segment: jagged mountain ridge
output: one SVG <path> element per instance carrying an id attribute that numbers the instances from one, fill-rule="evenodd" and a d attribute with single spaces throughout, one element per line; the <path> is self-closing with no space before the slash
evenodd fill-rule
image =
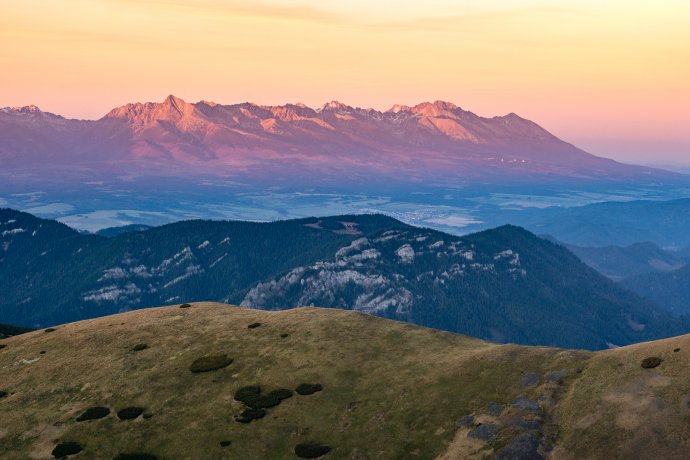
<path id="1" fill-rule="evenodd" d="M 196 170 L 242 174 L 244 178 L 283 176 L 289 178 L 315 176 L 342 178 L 337 173 L 348 172 L 352 178 L 381 175 L 397 180 L 413 178 L 453 178 L 465 181 L 490 176 L 550 175 L 583 179 L 608 179 L 673 175 L 648 168 L 625 165 L 589 154 L 559 139 L 535 123 L 513 114 L 486 119 L 445 101 L 427 102 L 411 107 L 397 105 L 386 111 L 353 107 L 334 101 L 316 110 L 301 104 L 262 106 L 250 103 L 224 105 L 203 101 L 192 104 L 171 95 L 161 103 L 132 103 L 113 109 L 99 120 L 71 120 L 41 111 L 35 107 L 0 109 L 0 134 L 5 141 L 0 146 L 0 158 L 9 165 L 22 166 L 40 160 L 108 165 L 135 163 L 155 169 L 191 164 Z"/>
<path id="2" fill-rule="evenodd" d="M 306 305 L 350 309 L 497 341 L 597 349 L 683 333 L 690 329 L 689 324 L 619 286 L 583 264 L 568 250 L 512 225 L 462 237 L 410 226 L 383 215 L 342 216 L 261 223 L 216 221 L 187 221 L 110 237 L 80 234 L 61 224 L 11 210 L 0 210 L 0 275 L 7 286 L 0 294 L 0 321 L 37 327 L 152 306 L 209 299 L 227 301 L 265 310 Z"/>

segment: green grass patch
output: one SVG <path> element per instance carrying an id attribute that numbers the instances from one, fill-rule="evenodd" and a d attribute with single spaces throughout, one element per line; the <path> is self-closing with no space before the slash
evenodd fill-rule
<path id="1" fill-rule="evenodd" d="M 212 371 L 217 370 L 224 368 L 228 366 L 233 362 L 232 358 L 227 357 L 227 355 L 215 355 L 213 356 L 207 356 L 196 359 L 190 366 L 190 371 L 193 373 L 200 373 Z"/>

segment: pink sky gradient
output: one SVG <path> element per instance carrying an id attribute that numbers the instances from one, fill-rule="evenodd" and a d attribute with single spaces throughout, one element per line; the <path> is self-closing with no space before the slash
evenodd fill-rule
<path id="1" fill-rule="evenodd" d="M 395 103 L 412 105 L 422 101 L 447 100 L 486 117 L 515 112 L 544 126 L 555 134 L 595 154 L 632 162 L 690 163 L 690 3 L 683 0 L 625 1 L 565 0 L 557 3 L 544 0 L 391 1 L 337 0 L 330 2 L 295 0 L 253 2 L 240 0 L 67 0 L 59 2 L 0 0 L 3 13 L 0 17 L 0 106 L 33 105 L 68 117 L 98 118 L 114 107 L 135 101 L 160 101 L 170 92 L 188 101 L 209 100 L 224 103 L 251 101 L 261 104 L 304 103 L 315 107 L 333 99 L 357 106 L 387 109 Z"/>

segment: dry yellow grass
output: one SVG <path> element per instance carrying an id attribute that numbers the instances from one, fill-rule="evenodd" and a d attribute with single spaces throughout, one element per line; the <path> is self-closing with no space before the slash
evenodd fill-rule
<path id="1" fill-rule="evenodd" d="M 545 441 L 558 447 L 546 455 L 567 458 L 630 458 L 623 455 L 662 452 L 670 458 L 687 448 L 688 404 L 687 370 L 690 339 L 685 337 L 599 353 L 491 344 L 475 339 L 347 311 L 304 308 L 278 312 L 257 311 L 213 303 L 197 303 L 188 308 L 169 307 L 139 311 L 59 326 L 52 332 L 37 331 L 2 341 L 8 346 L 0 351 L 0 389 L 10 393 L 0 401 L 0 457 L 10 459 L 51 458 L 51 450 L 61 441 L 77 441 L 85 450 L 73 458 L 108 459 L 125 452 L 148 452 L 160 459 L 293 458 L 296 443 L 314 441 L 333 447 L 327 459 L 448 458 L 487 458 L 508 443 L 520 431 L 510 427 L 514 420 L 541 420 Z M 245 425 L 234 420 L 246 407 L 232 398 L 237 388 L 258 383 L 266 391 L 282 388 L 293 389 L 304 383 L 321 383 L 324 390 L 308 396 L 295 396 L 268 410 L 266 417 Z M 457 418 L 471 414 L 484 423 L 495 422 L 502 428 L 492 441 L 467 440 L 468 428 L 457 428 Z M 191 373 L 190 364 L 199 357 L 225 354 L 234 360 L 229 366 L 211 372 Z M 557 383 L 543 379 L 536 387 L 521 387 L 520 380 L 527 373 L 545 374 L 564 368 L 569 376 Z M 540 403 L 542 415 L 510 407 L 510 400 L 523 393 Z M 102 419 L 76 423 L 76 418 L 85 408 L 98 405 L 111 408 L 111 415 Z M 121 422 L 114 413 L 127 406 L 142 406 L 151 417 Z M 655 353 L 666 360 L 657 369 L 640 369 L 640 359 Z M 507 408 L 499 417 L 486 414 L 488 402 L 501 402 Z M 148 344 L 147 349 L 132 351 L 136 344 Z M 248 328 L 255 321 L 262 326 Z M 232 441 L 224 448 L 220 441 Z"/>

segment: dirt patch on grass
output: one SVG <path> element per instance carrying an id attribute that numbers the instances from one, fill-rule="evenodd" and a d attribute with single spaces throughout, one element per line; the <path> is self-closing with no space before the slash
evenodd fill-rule
<path id="1" fill-rule="evenodd" d="M 457 430 L 452 440 L 449 444 L 445 452 L 440 455 L 436 460 L 481 459 L 491 451 L 484 450 L 485 443 L 484 441 L 468 437 L 468 434 L 471 428 L 467 427 L 464 427 Z"/>

